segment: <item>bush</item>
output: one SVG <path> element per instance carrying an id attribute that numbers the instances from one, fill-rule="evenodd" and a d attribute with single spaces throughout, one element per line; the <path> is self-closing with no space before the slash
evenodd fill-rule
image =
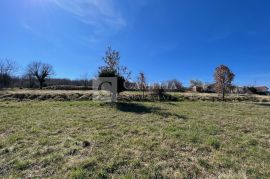
<path id="1" fill-rule="evenodd" d="M 177 98 L 171 95 L 167 94 L 166 95 L 166 90 L 162 87 L 158 86 L 154 86 L 154 88 L 152 90 L 152 95 L 151 93 L 152 98 L 157 98 L 155 97 L 159 98 L 156 100 L 161 101 L 177 101 Z"/>
<path id="2" fill-rule="evenodd" d="M 263 95 L 267 95 L 267 92 L 262 92 L 258 91 L 258 89 L 252 86 L 253 87 L 244 87 L 244 90 L 246 93 L 251 92 L 252 94 Z"/>
<path id="3" fill-rule="evenodd" d="M 160 97 L 165 95 L 165 93 L 166 93 L 164 88 L 157 86 L 155 86 L 152 91 L 154 95 L 156 95 L 160 96 Z"/>

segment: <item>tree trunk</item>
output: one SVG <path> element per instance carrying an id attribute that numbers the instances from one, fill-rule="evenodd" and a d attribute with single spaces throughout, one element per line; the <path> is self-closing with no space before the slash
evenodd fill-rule
<path id="1" fill-rule="evenodd" d="M 28 78 L 29 84 L 29 88 L 33 88 L 34 86 L 34 82 L 32 78 L 30 77 Z"/>
<path id="2" fill-rule="evenodd" d="M 43 86 L 43 82 L 42 81 L 38 82 L 40 83 L 40 90 L 42 90 Z"/>
<path id="3" fill-rule="evenodd" d="M 222 94 L 222 101 L 225 101 L 225 89 L 223 87 Z"/>

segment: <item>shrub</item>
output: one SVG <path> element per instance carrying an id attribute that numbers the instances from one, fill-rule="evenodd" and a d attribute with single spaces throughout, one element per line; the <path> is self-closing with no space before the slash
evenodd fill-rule
<path id="1" fill-rule="evenodd" d="M 153 94 L 160 96 L 162 96 L 166 93 L 164 88 L 163 88 L 159 86 L 154 86 L 153 91 L 152 89 Z"/>

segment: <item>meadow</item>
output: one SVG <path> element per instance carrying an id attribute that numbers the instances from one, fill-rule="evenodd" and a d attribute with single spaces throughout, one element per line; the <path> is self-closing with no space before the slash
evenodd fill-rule
<path id="1" fill-rule="evenodd" d="M 194 101 L 172 102 L 120 102 L 111 104 L 89 101 L 13 101 L 5 100 L 0 102 L 0 178 L 90 178 L 247 178 L 270 178 L 270 105 L 250 102 L 214 102 Z"/>

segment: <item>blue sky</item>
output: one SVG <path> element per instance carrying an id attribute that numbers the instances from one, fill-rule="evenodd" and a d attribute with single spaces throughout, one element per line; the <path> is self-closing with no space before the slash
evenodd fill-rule
<path id="1" fill-rule="evenodd" d="M 142 71 L 146 74 L 149 82 L 157 82 L 177 78 L 187 85 L 190 79 L 199 79 L 206 82 L 212 82 L 215 67 L 220 64 L 226 64 L 236 73 L 235 83 L 241 85 L 270 85 L 270 1 L 266 0 L 156 0 L 1 0 L 0 5 L 0 58 L 12 58 L 22 67 L 35 60 L 42 61 L 53 65 L 56 72 L 55 77 L 79 78 L 83 73 L 89 73 L 92 77 L 96 74 L 98 66 L 102 65 L 102 57 L 106 49 L 110 45 L 115 49 L 120 51 L 122 63 L 132 71 L 133 79 L 136 79 L 137 74 Z"/>

